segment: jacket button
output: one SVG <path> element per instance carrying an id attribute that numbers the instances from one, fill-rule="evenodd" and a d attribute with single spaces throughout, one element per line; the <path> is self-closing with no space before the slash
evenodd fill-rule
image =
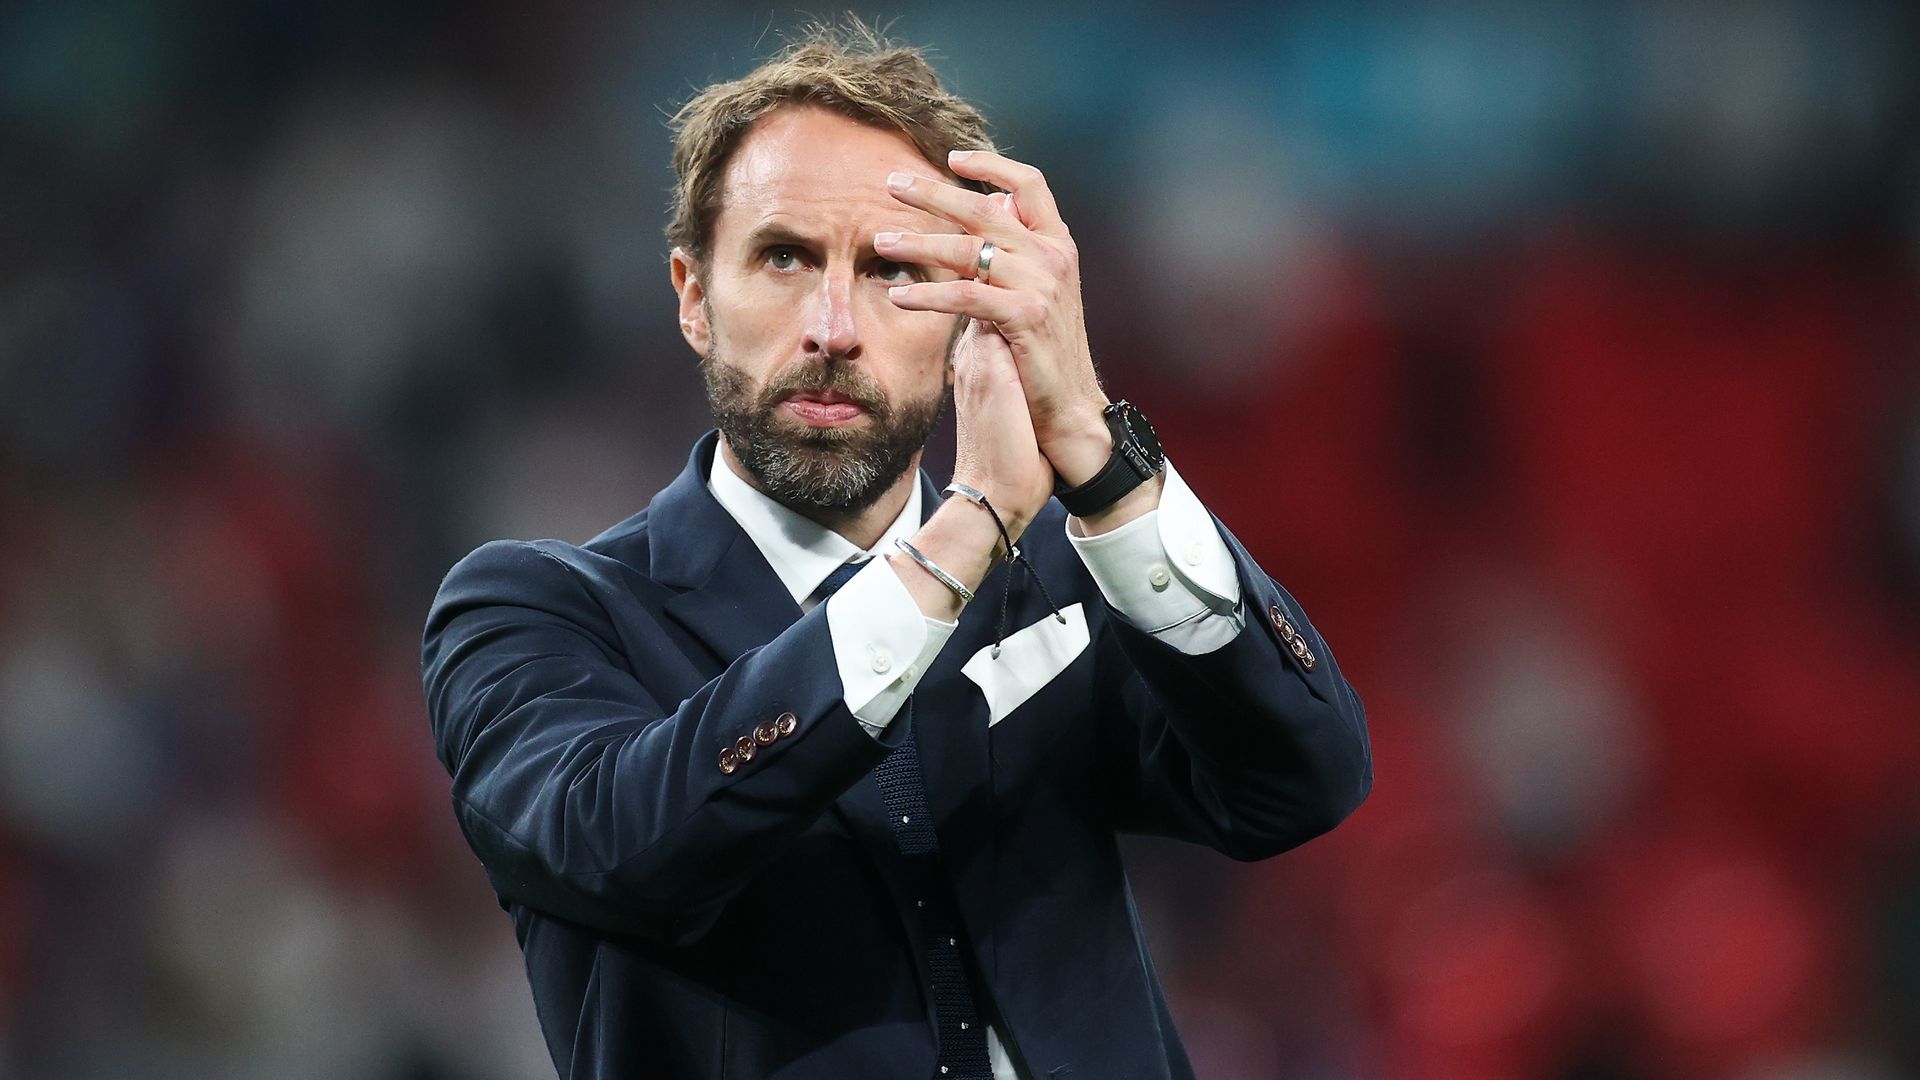
<path id="1" fill-rule="evenodd" d="M 1270 620 L 1284 641 L 1290 644 L 1294 642 L 1297 636 L 1297 632 L 1294 626 L 1277 605 L 1272 605 L 1269 610 Z"/>
<path id="2" fill-rule="evenodd" d="M 735 748 L 729 747 L 721 752 L 719 760 L 720 771 L 724 774 L 731 775 L 738 769 L 741 760 Z"/>
<path id="3" fill-rule="evenodd" d="M 740 760 L 744 762 L 753 760 L 758 751 L 758 746 L 752 738 L 743 735 L 737 741 L 733 749 Z"/>
<path id="4" fill-rule="evenodd" d="M 797 728 L 797 717 L 791 712 L 783 712 L 774 722 L 778 735 L 785 736 L 792 735 Z"/>
<path id="5" fill-rule="evenodd" d="M 780 733 L 774 721 L 769 720 L 761 723 L 753 730 L 753 739 L 761 745 L 769 745 L 777 739 Z"/>
<path id="6" fill-rule="evenodd" d="M 1313 671 L 1317 665 L 1317 659 L 1302 637 L 1297 637 L 1292 641 L 1291 650 L 1303 668 L 1309 672 Z"/>

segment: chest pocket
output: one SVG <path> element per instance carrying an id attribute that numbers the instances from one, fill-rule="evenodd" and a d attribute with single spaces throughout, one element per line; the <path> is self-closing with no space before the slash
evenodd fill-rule
<path id="1" fill-rule="evenodd" d="M 962 666 L 962 673 L 979 687 L 989 706 L 989 727 L 996 725 L 1064 671 L 1090 645 L 1083 604 L 1075 603 L 1063 609 L 1064 623 L 1050 614 L 1007 637 L 996 660 L 991 646 L 980 649 Z"/>

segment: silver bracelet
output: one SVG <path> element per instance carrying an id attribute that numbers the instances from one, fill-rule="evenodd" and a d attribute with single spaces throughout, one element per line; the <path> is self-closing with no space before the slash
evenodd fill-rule
<path id="1" fill-rule="evenodd" d="M 984 493 L 977 489 L 956 481 L 949 484 L 942 494 L 958 494 L 977 504 L 986 503 L 986 498 Z"/>
<path id="2" fill-rule="evenodd" d="M 1006 549 L 1005 560 L 1011 562 L 1020 557 L 1019 549 L 1015 546 L 1000 516 L 988 501 L 984 493 L 970 486 L 957 482 L 952 482 L 943 490 L 943 495 L 958 495 L 984 509 L 991 517 Z"/>
<path id="3" fill-rule="evenodd" d="M 934 563 L 904 538 L 896 538 L 896 546 L 903 550 L 918 564 L 959 597 L 963 604 L 973 601 L 974 593 L 958 580 Z"/>

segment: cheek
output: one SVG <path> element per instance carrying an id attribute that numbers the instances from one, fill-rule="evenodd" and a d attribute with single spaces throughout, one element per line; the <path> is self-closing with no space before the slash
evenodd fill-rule
<path id="1" fill-rule="evenodd" d="M 710 317 L 710 325 L 715 342 L 735 363 L 756 367 L 759 359 L 777 348 L 792 329 L 784 324 L 791 306 L 763 301 L 757 303 L 751 295 L 730 295 L 728 303 L 716 306 Z"/>

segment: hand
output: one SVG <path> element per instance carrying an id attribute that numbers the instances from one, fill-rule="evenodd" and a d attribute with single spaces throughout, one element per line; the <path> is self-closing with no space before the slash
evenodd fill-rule
<path id="1" fill-rule="evenodd" d="M 956 462 L 953 480 L 983 492 L 1016 542 L 1051 496 L 1055 472 L 1039 450 L 1029 413 L 1027 395 L 1006 338 L 978 321 L 970 323 L 955 351 Z"/>
<path id="2" fill-rule="evenodd" d="M 944 311 L 993 324 L 1004 339 L 1017 368 L 1037 444 L 1068 484 L 1081 484 L 1105 464 L 1113 444 L 1100 412 L 1108 402 L 1097 378 L 1088 345 L 1080 287 L 1078 252 L 1039 169 L 988 151 L 955 151 L 948 162 L 955 173 L 1003 188 L 1008 194 L 984 195 L 952 185 L 898 173 L 888 179 L 894 198 L 957 223 L 966 233 L 884 233 L 876 235 L 875 250 L 892 260 L 953 270 L 961 280 L 916 283 L 890 289 L 891 300 L 903 309 Z M 973 280 L 984 240 L 996 245 L 988 282 Z"/>

